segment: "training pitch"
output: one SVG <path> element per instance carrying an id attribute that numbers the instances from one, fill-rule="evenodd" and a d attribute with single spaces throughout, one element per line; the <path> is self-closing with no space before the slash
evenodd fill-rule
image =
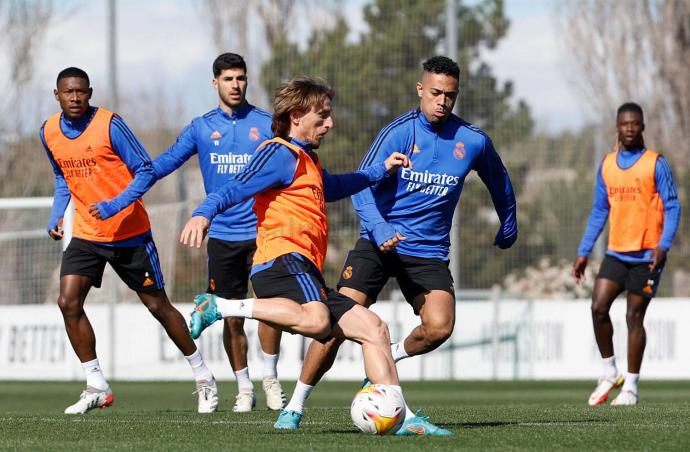
<path id="1" fill-rule="evenodd" d="M 266 409 L 260 382 L 255 382 L 257 393 L 257 411 L 237 415 L 231 411 L 236 387 L 232 382 L 220 382 L 221 402 L 218 413 L 210 415 L 196 414 L 196 397 L 192 383 L 164 382 L 141 383 L 112 382 L 115 399 L 113 407 L 94 411 L 84 416 L 61 415 L 63 408 L 75 401 L 83 387 L 81 383 L 31 382 L 0 382 L 0 450 L 179 450 L 201 452 L 220 450 L 273 451 L 308 450 L 375 450 L 379 451 L 436 450 L 649 450 L 690 450 L 690 384 L 686 381 L 664 382 L 642 381 L 640 385 L 641 404 L 635 407 L 587 406 L 586 400 L 596 382 L 476 382 L 454 381 L 450 382 L 404 382 L 403 387 L 409 405 L 432 415 L 431 421 L 453 431 L 454 437 L 375 437 L 359 433 L 350 420 L 349 405 L 360 384 L 355 382 L 324 382 L 313 391 L 301 428 L 295 432 L 275 432 L 272 426 L 277 414 Z M 293 384 L 285 383 L 284 388 L 291 394 Z"/>

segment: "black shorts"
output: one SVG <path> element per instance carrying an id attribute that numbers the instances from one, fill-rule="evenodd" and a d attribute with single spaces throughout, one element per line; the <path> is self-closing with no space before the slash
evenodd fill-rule
<path id="1" fill-rule="evenodd" d="M 329 310 L 331 323 L 335 324 L 349 310 L 356 305 L 355 301 L 326 286 L 320 271 L 307 259 L 301 256 L 296 256 L 292 254 L 285 254 L 275 259 L 269 267 L 256 271 L 251 277 L 253 288 L 257 298 L 266 298 L 281 297 L 293 300 L 301 304 L 312 302 L 325 302 Z"/>
<path id="2" fill-rule="evenodd" d="M 395 277 L 406 300 L 409 304 L 419 295 L 434 290 L 442 290 L 454 295 L 453 279 L 448 266 L 448 262 L 437 258 L 424 258 L 399 254 L 395 252 L 383 252 L 370 240 L 360 238 L 357 242 L 354 249 L 349 252 L 343 267 L 337 288 L 345 287 L 357 290 L 364 293 L 370 298 L 375 300 L 390 277 Z"/>
<path id="3" fill-rule="evenodd" d="M 656 294 L 663 269 L 663 267 L 651 271 L 649 268 L 650 263 L 633 263 L 625 262 L 613 256 L 606 255 L 600 267 L 597 279 L 601 278 L 611 280 L 619 284 L 630 293 L 636 294 L 648 298 L 653 298 Z"/>
<path id="4" fill-rule="evenodd" d="M 61 267 L 60 276 L 75 275 L 90 277 L 93 287 L 100 287 L 106 263 L 109 263 L 121 279 L 131 289 L 137 292 L 154 292 L 164 288 L 163 276 L 155 244 L 151 237 L 144 244 L 134 247 L 118 247 L 102 245 L 74 237 L 63 253 Z"/>
<path id="5" fill-rule="evenodd" d="M 223 298 L 232 299 L 241 299 L 246 298 L 248 290 L 248 282 L 254 253 L 256 249 L 255 240 L 239 241 L 225 241 L 213 238 L 209 238 L 207 246 L 208 284 L 207 292 L 215 294 Z"/>

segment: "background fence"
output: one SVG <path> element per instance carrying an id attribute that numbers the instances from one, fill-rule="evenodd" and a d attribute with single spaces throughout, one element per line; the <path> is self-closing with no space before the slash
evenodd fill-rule
<path id="1" fill-rule="evenodd" d="M 327 136 L 321 154 L 325 167 L 334 173 L 354 170 L 379 129 L 393 118 L 419 104 L 415 89 L 422 61 L 435 54 L 448 54 L 459 62 L 462 70 L 457 114 L 489 132 L 509 171 L 517 194 L 520 238 L 512 249 L 502 252 L 491 245 L 498 223 L 486 189 L 474 174 L 468 177 L 459 207 L 459 233 L 453 240 L 461 290 L 488 289 L 496 285 L 519 296 L 572 298 L 587 296 L 587 291 L 574 286 L 567 275 L 591 206 L 595 170 L 602 154 L 612 147 L 615 109 L 622 101 L 637 100 L 647 107 L 647 143 L 663 150 L 673 165 L 682 201 L 689 188 L 682 163 L 688 152 L 686 118 L 689 92 L 677 91 L 675 107 L 653 102 L 678 84 L 669 79 L 671 61 L 657 61 L 636 65 L 637 79 L 607 81 L 598 97 L 580 88 L 580 103 L 591 106 L 591 123 L 552 131 L 532 113 L 535 106 L 515 95 L 513 81 L 500 78 L 493 70 L 490 55 L 520 19 L 509 18 L 506 6 L 516 3 L 497 0 L 457 1 L 430 0 L 416 1 L 389 0 L 316 2 L 311 0 L 204 1 L 163 3 L 147 20 L 178 24 L 175 32 L 192 41 L 201 37 L 184 34 L 187 27 L 206 32 L 202 67 L 172 67 L 185 53 L 185 47 L 159 54 L 145 65 L 127 57 L 147 46 L 151 37 L 127 27 L 146 6 L 127 1 L 93 2 L 7 1 L 0 5 L 0 18 L 7 33 L 2 43 L 3 76 L 11 94 L 3 101 L 0 122 L 0 197 L 52 196 L 53 175 L 36 133 L 43 119 L 57 109 L 49 87 L 58 71 L 82 58 L 68 49 L 70 24 L 93 20 L 97 29 L 109 30 L 107 23 L 117 23 L 109 42 L 107 33 L 79 46 L 87 54 L 100 56 L 83 64 L 92 75 L 93 103 L 118 110 L 154 157 L 168 147 L 188 120 L 213 108 L 216 102 L 208 86 L 211 62 L 220 51 L 233 51 L 247 55 L 250 79 L 249 101 L 267 109 L 274 87 L 291 76 L 305 74 L 321 76 L 335 86 L 335 129 Z M 49 208 L 17 208 L 0 210 L 0 304 L 53 302 L 56 296 L 61 244 L 50 241 L 45 231 Z M 177 245 L 177 237 L 191 210 L 204 196 L 197 162 L 192 158 L 182 169 L 160 182 L 145 198 L 172 300 L 187 301 L 206 286 L 204 253 Z M 569 2 L 549 2 L 548 13 L 554 24 L 571 24 L 555 34 L 565 62 L 574 53 L 572 30 L 597 26 L 586 13 L 599 7 L 613 28 L 634 25 L 624 8 L 604 7 L 608 2 L 576 0 Z M 331 232 L 326 268 L 326 280 L 334 285 L 346 253 L 356 240 L 359 223 L 348 199 L 328 206 Z M 666 15 L 688 17 L 688 1 L 625 1 L 628 11 L 642 6 L 637 19 L 647 21 L 648 36 L 639 31 L 638 56 L 643 59 Z M 690 265 L 685 214 L 659 294 L 682 296 L 689 292 L 687 272 Z M 680 46 L 690 35 L 670 32 L 689 25 L 680 20 L 666 25 L 668 41 Z M 568 72 L 578 86 L 596 83 L 585 69 L 574 66 Z M 117 281 L 117 302 L 136 301 L 136 297 Z M 199 86 L 185 85 L 179 80 L 193 68 Z M 89 295 L 89 304 L 104 301 L 109 288 Z M 673 64 L 688 69 L 686 52 L 678 51 Z M 38 63 L 49 53 L 56 65 L 46 68 Z M 131 83 L 131 77 L 144 81 L 153 76 L 156 85 Z M 192 11 L 191 16 L 171 18 L 178 11 Z M 645 89 L 648 83 L 655 84 L 656 98 Z M 113 4 L 116 16 L 107 16 L 107 4 Z M 597 42 L 578 42 L 597 50 Z M 517 2 L 517 12 L 531 2 Z M 566 77 L 566 70 L 548 77 Z M 662 124 L 678 133 L 672 137 Z"/>

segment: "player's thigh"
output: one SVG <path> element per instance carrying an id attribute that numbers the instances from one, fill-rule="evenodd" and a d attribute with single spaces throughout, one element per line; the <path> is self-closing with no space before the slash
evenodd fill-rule
<path id="1" fill-rule="evenodd" d="M 131 289 L 138 293 L 151 293 L 153 298 L 159 298 L 164 296 L 164 282 L 163 275 L 157 250 L 153 239 L 149 239 L 141 245 L 134 247 L 123 247 L 117 248 L 114 256 L 108 261 L 123 282 Z M 163 295 L 155 294 L 163 291 Z"/>
<path id="2" fill-rule="evenodd" d="M 341 339 L 348 339 L 358 343 L 364 343 L 388 345 L 390 341 L 387 326 L 379 316 L 365 307 L 358 305 L 351 305 L 340 313 L 336 322 L 333 327 L 332 336 Z"/>
<path id="3" fill-rule="evenodd" d="M 451 316 L 454 320 L 455 300 L 453 280 L 447 262 L 440 259 L 400 255 L 400 259 L 403 265 L 396 277 L 405 298 L 413 308 L 415 314 L 422 316 L 422 320 L 429 317 L 433 311 Z"/>
<path id="4" fill-rule="evenodd" d="M 630 270 L 628 273 L 626 281 L 626 288 L 629 294 L 631 293 L 638 295 L 643 298 L 650 299 L 655 297 L 660 283 L 663 270 L 663 267 L 658 267 L 654 270 L 650 270 L 649 263 L 632 264 Z"/>
<path id="5" fill-rule="evenodd" d="M 227 299 L 239 299 L 247 297 L 249 276 L 252 262 L 252 258 L 256 248 L 254 240 L 231 242 L 210 238 L 207 246 L 208 258 L 208 284 L 207 291 Z"/>
<path id="6" fill-rule="evenodd" d="M 360 238 L 353 249 L 349 251 L 343 266 L 337 286 L 339 291 L 349 296 L 359 303 L 369 305 L 374 303 L 389 277 L 379 249 L 371 241 Z"/>
<path id="7" fill-rule="evenodd" d="M 61 295 L 72 297 L 81 295 L 85 289 L 81 283 L 75 285 L 76 279 L 66 277 L 73 276 L 87 277 L 91 285 L 97 288 L 101 286 L 103 273 L 108 256 L 111 251 L 87 241 L 74 237 L 70 242 L 67 248 L 63 253 L 62 257 L 60 273 L 61 287 Z"/>
<path id="8" fill-rule="evenodd" d="M 596 277 L 592 297 L 592 308 L 593 312 L 598 313 L 608 312 L 612 303 L 626 288 L 626 282 L 629 272 L 629 266 L 615 257 L 607 255 L 601 265 L 598 273 Z"/>

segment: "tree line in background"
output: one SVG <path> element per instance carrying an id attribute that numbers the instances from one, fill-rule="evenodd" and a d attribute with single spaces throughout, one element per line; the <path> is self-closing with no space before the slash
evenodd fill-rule
<path id="1" fill-rule="evenodd" d="M 583 101 L 598 114 L 599 122 L 577 131 L 553 135 L 537 132 L 528 104 L 514 97 L 512 83 L 498 81 L 491 68 L 482 58 L 483 52 L 497 46 L 510 27 L 502 0 L 485 0 L 478 2 L 462 2 L 458 10 L 458 55 L 453 57 L 461 64 L 461 92 L 457 109 L 460 116 L 485 130 L 493 139 L 512 177 L 518 199 L 519 240 L 510 252 L 500 251 L 491 246 L 497 225 L 489 197 L 478 178 L 468 177 L 460 205 L 460 275 L 459 288 L 487 288 L 500 283 L 510 274 L 513 282 L 530 267 L 541 268 L 545 256 L 556 266 L 573 259 L 591 206 L 595 172 L 601 156 L 613 146 L 615 110 L 622 101 L 637 100 L 645 107 L 647 120 L 646 143 L 665 152 L 673 165 L 682 200 L 690 187 L 680 162 L 687 158 L 687 139 L 690 132 L 690 76 L 690 0 L 626 0 L 618 3 L 601 0 L 575 0 L 559 7 L 554 17 L 564 22 L 563 46 L 574 66 Z M 335 128 L 325 143 L 321 158 L 332 173 L 354 170 L 377 132 L 393 118 L 419 104 L 414 87 L 421 72 L 421 61 L 445 49 L 445 1 L 374 0 L 363 5 L 363 22 L 354 30 L 344 13 L 346 2 L 338 1 L 324 6 L 312 0 L 278 0 L 230 1 L 205 0 L 199 12 L 209 23 L 210 36 L 218 50 L 252 54 L 247 34 L 262 33 L 266 55 L 248 57 L 252 79 L 249 100 L 263 96 L 268 99 L 279 83 L 295 75 L 319 75 L 335 86 Z M 52 173 L 34 133 L 0 144 L 3 183 L 0 196 L 46 196 L 52 194 Z M 335 280 L 342 258 L 357 234 L 357 224 L 351 205 L 345 200 L 329 209 L 332 228 L 329 282 Z M 161 112 L 158 124 L 143 130 L 135 123 L 131 124 L 153 155 L 170 145 L 179 131 L 167 125 Z M 682 220 L 676 247 L 670 255 L 672 269 L 689 270 L 689 223 Z M 52 12 L 50 0 L 7 1 L 0 3 L 0 24 L 21 4 L 43 6 L 32 13 Z M 155 188 L 147 198 L 148 205 L 174 200 L 179 193 Z M 201 287 L 199 279 L 205 277 L 180 270 L 178 286 Z M 200 188 L 198 171 L 190 169 L 173 177 L 184 177 L 182 185 Z M 38 17 L 25 21 L 27 27 L 47 27 L 51 21 Z M 324 15 L 330 18 L 328 27 L 307 27 L 304 21 L 321 21 Z M 312 30 L 307 39 L 299 41 L 294 27 L 306 27 Z M 0 131 L 9 131 L 11 114 L 0 117 Z M 259 28 L 249 30 L 242 16 L 251 14 Z M 181 247 L 178 258 L 204 261 Z M 32 33 L 31 48 L 44 45 L 40 33 Z M 30 175 L 16 169 L 32 159 Z M 668 295 L 671 289 L 670 277 L 662 287 Z M 195 192 L 188 195 L 197 199 L 203 194 Z M 38 157 L 26 159 L 27 152 Z"/>

